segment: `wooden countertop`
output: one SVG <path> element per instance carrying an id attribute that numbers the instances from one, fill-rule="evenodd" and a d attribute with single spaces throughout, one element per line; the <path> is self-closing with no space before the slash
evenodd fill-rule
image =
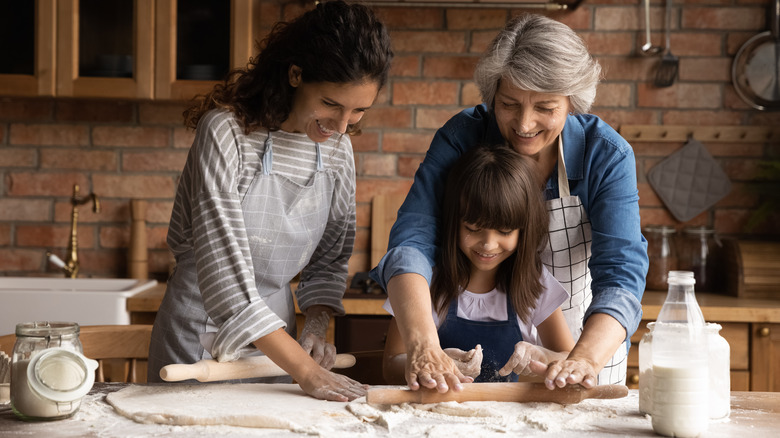
<path id="1" fill-rule="evenodd" d="M 706 321 L 723 322 L 755 322 L 780 323 L 780 300 L 739 298 L 725 295 L 698 293 L 697 298 Z M 387 315 L 386 311 L 382 309 L 386 296 L 363 294 L 351 289 L 345 296 L 344 305 L 347 315 Z M 131 312 L 156 312 L 165 293 L 166 284 L 162 283 L 152 288 L 137 294 L 127 299 L 127 309 Z M 645 291 L 642 301 L 643 311 L 643 319 L 656 320 L 666 296 L 666 291 Z"/>
<path id="2" fill-rule="evenodd" d="M 145 436 L 185 438 L 211 437 L 216 435 L 249 437 L 308 436 L 305 432 L 276 429 L 264 429 L 222 426 L 176 426 L 157 424 L 140 424 L 119 415 L 104 399 L 105 395 L 129 386 L 121 383 L 96 383 L 82 402 L 81 410 L 72 418 L 49 422 L 23 422 L 16 417 L 8 404 L 0 404 L 0 431 L 3 436 L 44 436 L 53 438 L 97 436 L 105 438 L 121 438 L 131 436 Z M 530 420 L 524 431 L 550 438 L 583 437 L 644 437 L 653 436 L 650 418 L 638 413 L 638 392 L 631 389 L 627 398 L 608 400 L 588 400 L 561 409 L 557 415 L 565 418 L 579 415 L 576 422 L 569 422 L 565 429 L 536 430 Z M 704 436 L 711 438 L 729 438 L 737 436 L 752 436 L 756 437 L 775 436 L 780 428 L 780 393 L 760 392 L 731 392 L 731 414 L 727 420 L 711 420 Z M 480 428 L 480 436 L 507 436 L 506 430 L 486 428 L 485 424 L 475 426 L 466 419 L 444 413 L 434 417 L 425 411 L 421 417 L 414 416 L 394 424 L 392 430 L 380 422 L 363 419 L 362 432 L 345 431 L 345 435 L 360 437 L 386 436 L 399 438 L 420 435 L 419 423 L 424 422 L 430 427 L 452 427 L 459 424 L 463 427 Z M 342 409 L 347 412 L 346 406 L 339 408 L 338 403 L 321 401 L 331 411 Z M 539 406 L 540 421 L 549 420 L 549 412 Z M 258 409 L 262 410 L 267 400 L 258 400 Z M 416 425 L 411 429 L 404 429 L 404 422 Z M 417 435 L 407 435 L 404 431 L 417 430 Z M 519 424 L 512 423 L 511 428 Z"/>
<path id="3" fill-rule="evenodd" d="M 386 298 L 384 294 L 380 295 L 366 294 L 361 293 L 356 290 L 348 290 L 343 303 L 347 314 L 352 315 L 389 315 L 382 307 Z M 160 283 L 154 287 L 128 298 L 127 303 L 127 310 L 130 312 L 156 312 L 159 307 L 166 290 L 166 283 Z"/>

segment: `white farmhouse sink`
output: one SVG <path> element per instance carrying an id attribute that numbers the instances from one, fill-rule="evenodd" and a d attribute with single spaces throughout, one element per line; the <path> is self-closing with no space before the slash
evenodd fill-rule
<path id="1" fill-rule="evenodd" d="M 126 308 L 126 299 L 157 284 L 156 280 L 88 278 L 70 279 L 71 278 L 0 277 L 0 335 L 14 333 L 17 323 L 37 321 L 58 321 L 75 322 L 81 325 L 130 324 L 129 315 Z"/>

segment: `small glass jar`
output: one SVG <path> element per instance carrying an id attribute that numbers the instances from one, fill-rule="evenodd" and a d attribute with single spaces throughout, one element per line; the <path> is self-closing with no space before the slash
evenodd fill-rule
<path id="1" fill-rule="evenodd" d="M 639 360 L 639 411 L 643 414 L 652 414 L 652 341 L 654 322 L 651 322 L 646 325 L 648 330 L 643 336 L 639 344 L 638 350 Z"/>
<path id="2" fill-rule="evenodd" d="M 720 335 L 721 325 L 714 323 L 706 323 L 705 330 L 707 336 L 709 369 L 709 386 L 710 390 L 709 403 L 709 413 L 710 419 L 720 419 L 728 417 L 730 413 L 730 347 L 727 340 Z"/>
<path id="3" fill-rule="evenodd" d="M 722 283 L 719 279 L 719 275 L 722 270 L 720 261 L 722 244 L 714 229 L 703 227 L 691 227 L 683 229 L 681 238 L 678 243 L 679 269 L 694 272 L 698 292 L 717 292 Z"/>
<path id="4" fill-rule="evenodd" d="M 665 226 L 651 225 L 643 228 L 643 232 L 648 242 L 648 246 L 647 250 L 649 261 L 649 266 L 646 281 L 646 288 L 650 290 L 657 290 L 661 291 L 667 289 L 667 284 L 668 272 L 678 269 L 678 262 L 676 249 L 673 241 L 676 231 L 673 227 Z"/>
<path id="5" fill-rule="evenodd" d="M 730 347 L 726 339 L 720 335 L 721 325 L 707 322 L 705 326 L 707 341 L 709 372 L 709 389 L 710 393 L 708 403 L 709 419 L 714 420 L 726 418 L 730 415 Z M 652 415 L 653 404 L 652 389 L 653 374 L 652 365 L 652 345 L 655 322 L 647 323 L 648 332 L 643 335 L 638 347 L 639 361 L 639 413 Z"/>
<path id="6" fill-rule="evenodd" d="M 44 322 L 21 323 L 16 326 L 16 340 L 12 357 L 11 380 L 11 406 L 14 413 L 26 421 L 56 420 L 70 417 L 77 412 L 81 404 L 81 400 L 90 390 L 94 382 L 94 372 L 98 365 L 96 361 L 84 357 L 82 353 L 82 345 L 79 339 L 79 326 L 74 322 Z"/>

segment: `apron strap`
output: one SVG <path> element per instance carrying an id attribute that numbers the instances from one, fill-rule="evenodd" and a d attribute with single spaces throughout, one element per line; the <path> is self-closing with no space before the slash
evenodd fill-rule
<path id="1" fill-rule="evenodd" d="M 265 151 L 262 159 L 263 171 L 263 175 L 270 175 L 272 170 L 273 162 L 273 152 L 271 134 L 272 136 L 270 129 L 268 132 L 268 136 L 264 143 Z"/>
<path id="2" fill-rule="evenodd" d="M 560 198 L 569 197 L 570 193 L 567 175 L 565 165 L 563 149 L 562 135 L 559 135 L 558 138 L 558 178 L 559 196 Z"/>
<path id="3" fill-rule="evenodd" d="M 321 155 L 320 145 L 319 142 L 315 142 L 316 150 L 317 167 L 317 171 L 322 171 L 323 169 L 323 163 Z"/>

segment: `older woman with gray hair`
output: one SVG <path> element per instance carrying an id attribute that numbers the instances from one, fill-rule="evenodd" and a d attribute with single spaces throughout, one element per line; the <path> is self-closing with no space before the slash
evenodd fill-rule
<path id="1" fill-rule="evenodd" d="M 457 362 L 441 349 L 433 320 L 429 287 L 439 246 L 438 233 L 440 205 L 448 170 L 461 154 L 478 145 L 507 143 L 520 153 L 535 158 L 541 170 L 539 178 L 550 216 L 549 245 L 542 254 L 544 265 L 571 295 L 562 308 L 577 345 L 564 360 L 549 359 L 544 349 L 526 342 L 519 342 L 502 372 L 542 376 L 550 389 L 577 383 L 589 388 L 597 384 L 625 383 L 628 343 L 642 316 L 641 303 L 648 263 L 645 240 L 641 234 L 635 162 L 632 148 L 620 135 L 598 117 L 587 114 L 595 98 L 601 70 L 578 35 L 566 25 L 539 15 L 529 14 L 513 18 L 497 36 L 476 67 L 475 78 L 485 103 L 460 112 L 438 130 L 391 230 L 388 252 L 370 274 L 386 290 L 408 354 L 405 377 L 411 389 L 435 388 L 440 392 L 462 389 L 461 383 L 472 381 L 458 370 Z"/>

